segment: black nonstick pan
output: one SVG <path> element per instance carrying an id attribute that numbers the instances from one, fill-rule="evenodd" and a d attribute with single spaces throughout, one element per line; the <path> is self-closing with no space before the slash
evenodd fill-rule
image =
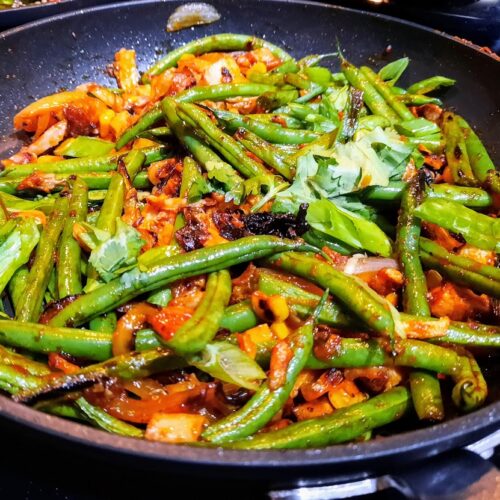
<path id="1" fill-rule="evenodd" d="M 135 48 L 139 65 L 144 70 L 155 57 L 194 38 L 220 32 L 234 32 L 256 34 L 286 48 L 297 57 L 312 53 L 333 52 L 339 44 L 345 55 L 356 64 L 367 62 L 379 66 L 404 55 L 412 59 L 406 79 L 406 84 L 439 73 L 456 79 L 459 83 L 446 94 L 446 105 L 456 108 L 474 125 L 497 163 L 500 159 L 500 97 L 498 91 L 500 64 L 494 58 L 439 33 L 387 17 L 321 4 L 304 2 L 219 0 L 211 2 L 223 16 L 217 23 L 172 34 L 165 33 L 166 19 L 180 2 L 139 1 L 92 8 L 51 18 L 0 34 L 0 101 L 2 105 L 0 157 L 5 157 L 15 146 L 18 139 L 12 135 L 11 116 L 35 98 L 91 80 L 109 83 L 105 68 L 120 47 Z M 499 391 L 493 386 L 489 405 L 478 411 L 435 426 L 406 431 L 365 443 L 341 445 L 317 450 L 270 452 L 241 452 L 168 445 L 119 437 L 40 413 L 0 396 L 0 416 L 44 433 L 60 442 L 78 444 L 84 449 L 140 462 L 144 460 L 161 468 L 180 469 L 191 474 L 247 476 L 281 480 L 317 477 L 339 477 L 346 474 L 387 470 L 464 446 L 499 429 L 500 403 L 494 395 Z"/>

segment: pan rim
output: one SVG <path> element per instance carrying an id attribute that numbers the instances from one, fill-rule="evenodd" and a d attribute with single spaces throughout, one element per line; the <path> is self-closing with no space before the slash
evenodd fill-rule
<path id="1" fill-rule="evenodd" d="M 435 448 L 426 456 L 432 456 L 445 451 L 442 447 L 444 441 L 462 440 L 459 446 L 455 444 L 445 449 L 454 448 L 471 444 L 470 434 L 480 433 L 482 438 L 491 429 L 497 428 L 500 421 L 500 401 L 472 413 L 429 427 L 406 432 L 361 443 L 338 444 L 320 448 L 280 450 L 237 450 L 169 444 L 111 434 L 99 429 L 44 413 L 1 396 L 0 401 L 0 416 L 44 434 L 72 443 L 100 449 L 107 452 L 122 454 L 126 453 L 145 459 L 175 463 L 179 465 L 200 465 L 219 468 L 241 467 L 266 468 L 314 467 L 333 464 L 339 465 L 357 462 L 366 462 L 403 454 L 428 447 Z"/>
<path id="2" fill-rule="evenodd" d="M 0 416 L 45 434 L 76 444 L 100 448 L 106 451 L 179 464 L 219 467 L 283 468 L 298 466 L 302 467 L 370 461 L 415 450 L 428 448 L 432 455 L 457 445 L 446 446 L 446 442 L 457 441 L 463 445 L 470 444 L 472 434 L 485 433 L 500 422 L 500 402 L 495 402 L 475 412 L 432 426 L 358 444 L 343 444 L 317 449 L 270 451 L 243 451 L 193 447 L 185 445 L 172 445 L 118 436 L 74 422 L 40 412 L 29 407 L 16 403 L 4 396 L 0 396 Z M 448 40 L 498 62 L 496 58 L 445 33 L 408 21 L 377 13 L 362 11 L 344 7 L 305 0 L 263 0 L 269 2 L 304 5 L 344 11 L 361 17 L 368 16 L 387 22 L 405 25 Z M 121 7 L 135 7 L 173 2 L 173 0 L 137 0 L 130 2 L 122 2 L 90 7 L 45 18 L 0 33 L 0 40 L 52 23 L 62 21 L 67 18 L 92 14 Z"/>
<path id="3" fill-rule="evenodd" d="M 3 15 L 7 16 L 8 14 L 13 12 L 17 13 L 21 12 L 22 13 L 45 7 L 48 8 L 52 7 L 53 8 L 61 5 L 67 3 L 71 3 L 77 0 L 62 0 L 64 1 L 54 4 L 49 3 L 47 4 L 26 5 L 22 5 L 24 6 L 7 10 L 7 9 L 0 11 L 0 17 Z M 55 16 L 50 17 L 56 17 Z M 28 23 L 25 24 L 24 26 Z"/>
<path id="4" fill-rule="evenodd" d="M 257 0 L 258 2 L 263 1 L 278 3 L 287 3 L 319 7 L 348 12 L 353 14 L 377 18 L 415 28 L 449 40 L 482 55 L 496 62 L 500 62 L 500 58 L 495 54 L 490 54 L 484 51 L 477 45 L 462 38 L 450 35 L 443 31 L 427 27 L 421 24 L 399 18 L 385 14 L 326 3 L 320 1 L 304 0 Z M 133 7 L 141 5 L 156 4 L 165 4 L 172 3 L 179 0 L 134 0 L 130 1 L 120 1 L 102 5 L 98 5 L 54 15 L 40 19 L 0 32 L 0 39 L 22 32 L 41 25 L 51 23 L 68 17 L 72 17 L 105 10 L 112 10 L 118 7 Z M 25 8 L 32 8 L 38 6 L 30 6 Z"/>

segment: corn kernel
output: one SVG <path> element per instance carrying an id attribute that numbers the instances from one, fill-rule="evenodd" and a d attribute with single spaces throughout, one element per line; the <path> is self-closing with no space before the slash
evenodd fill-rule
<path id="1" fill-rule="evenodd" d="M 100 114 L 99 119 L 99 125 L 100 135 L 102 138 L 106 138 L 109 136 L 110 128 L 110 123 L 113 118 L 114 118 L 115 114 L 111 109 L 109 109 Z"/>
<path id="2" fill-rule="evenodd" d="M 270 327 L 271 331 L 275 336 L 281 340 L 286 338 L 289 334 L 290 332 L 288 326 L 283 322 L 273 322 Z"/>
<path id="3" fill-rule="evenodd" d="M 261 324 L 246 331 L 244 335 L 248 335 L 253 342 L 258 345 L 274 340 L 272 332 L 270 328 L 267 324 Z"/>
<path id="4" fill-rule="evenodd" d="M 247 76 L 251 74 L 252 73 L 258 73 L 263 74 L 267 72 L 267 68 L 265 63 L 261 62 L 257 62 L 250 67 L 247 73 Z"/>
<path id="5" fill-rule="evenodd" d="M 345 380 L 328 392 L 328 397 L 330 402 L 335 409 L 338 409 L 350 406 L 356 403 L 360 403 L 366 399 L 366 395 L 359 390 L 355 383 L 349 380 Z"/>
<path id="6" fill-rule="evenodd" d="M 282 296 L 278 295 L 274 295 L 269 298 L 268 303 L 270 309 L 274 315 L 275 322 L 283 322 L 288 318 L 289 314 L 289 309 L 286 300 Z"/>

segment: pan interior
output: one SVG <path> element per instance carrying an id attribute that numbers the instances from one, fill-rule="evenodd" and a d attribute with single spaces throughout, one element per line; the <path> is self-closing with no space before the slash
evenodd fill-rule
<path id="1" fill-rule="evenodd" d="M 72 88 L 84 82 L 112 83 L 106 72 L 106 65 L 113 61 L 114 53 L 123 47 L 136 49 L 139 69 L 145 70 L 155 58 L 194 38 L 224 32 L 254 34 L 282 46 L 297 57 L 313 53 L 325 53 L 335 51 L 339 45 L 344 54 L 355 64 L 369 63 L 377 68 L 399 57 L 408 56 L 412 61 L 401 84 L 405 85 L 436 74 L 442 74 L 457 80 L 458 84 L 447 92 L 444 98 L 447 106 L 457 109 L 474 125 L 495 161 L 500 161 L 500 109 L 498 89 L 500 78 L 500 64 L 490 57 L 438 33 L 382 16 L 330 6 L 303 2 L 214 0 L 213 4 L 221 14 L 221 20 L 213 24 L 173 33 L 165 33 L 166 21 L 173 10 L 184 2 L 168 2 L 140 1 L 94 8 L 41 21 L 0 34 L 0 74 L 5 76 L 0 82 L 0 99 L 3 117 L 0 123 L 0 157 L 4 158 L 18 148 L 20 138 L 13 134 L 11 119 L 17 111 L 35 99 L 65 88 Z M 209 462 L 212 458 L 222 464 L 248 464 L 257 460 L 263 466 L 282 466 L 293 463 L 311 464 L 371 460 L 403 450 L 419 450 L 425 455 L 469 442 L 498 424 L 500 403 L 494 403 L 480 411 L 434 427 L 359 445 L 342 445 L 318 451 L 287 452 L 287 462 L 281 461 L 282 454 L 250 452 L 244 455 L 214 450 L 193 451 L 186 447 L 176 447 L 121 438 L 34 412 L 30 409 L 16 405 L 2 397 L 0 401 L 0 414 L 64 438 L 89 444 L 96 443 L 106 448 L 158 459 Z M 333 60 L 332 67 L 338 67 L 338 61 Z"/>

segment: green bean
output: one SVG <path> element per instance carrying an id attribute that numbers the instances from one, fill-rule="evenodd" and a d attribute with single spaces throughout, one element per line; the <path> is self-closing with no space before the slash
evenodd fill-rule
<path id="1" fill-rule="evenodd" d="M 110 153 L 115 147 L 115 143 L 95 137 L 81 135 L 79 136 L 70 138 L 65 141 L 54 150 L 55 155 L 69 157 L 76 157 L 99 156 Z"/>
<path id="2" fill-rule="evenodd" d="M 108 231 L 111 235 L 115 233 L 116 229 L 116 218 L 121 216 L 123 211 L 125 191 L 125 182 L 123 176 L 117 172 L 111 177 L 111 178 L 108 190 L 101 209 L 97 222 L 96 227 L 101 230 Z"/>
<path id="3" fill-rule="evenodd" d="M 383 205 L 388 204 L 395 204 L 400 201 L 407 184 L 406 182 L 400 181 L 392 181 L 386 186 L 369 186 L 360 190 L 357 192 L 361 200 L 369 204 L 379 204 Z"/>
<path id="4" fill-rule="evenodd" d="M 234 137 L 247 149 L 254 154 L 265 163 L 276 170 L 280 174 L 288 180 L 292 180 L 294 176 L 294 168 L 288 163 L 285 155 L 271 144 L 262 139 L 255 134 L 244 128 L 239 128 Z"/>
<path id="5" fill-rule="evenodd" d="M 492 205 L 493 201 L 491 195 L 486 191 L 482 189 L 473 187 L 458 186 L 447 184 L 434 184 L 427 192 L 427 198 L 441 198 L 457 202 L 467 207 L 476 208 L 486 208 Z"/>
<path id="6" fill-rule="evenodd" d="M 427 199 L 420 206 L 415 209 L 415 215 L 422 219 L 436 224 L 448 230 L 462 235 L 467 242 L 484 250 L 493 250 L 500 253 L 500 220 L 478 213 L 455 202 L 441 199 Z"/>
<path id="7" fill-rule="evenodd" d="M 369 67 L 363 66 L 360 71 L 366 79 L 380 95 L 384 98 L 386 102 L 397 114 L 402 120 L 413 120 L 414 116 L 404 103 L 403 103 L 397 99 L 392 92 L 390 86 L 385 82 L 372 70 Z"/>
<path id="8" fill-rule="evenodd" d="M 465 138 L 465 144 L 470 164 L 474 175 L 479 181 L 484 182 L 487 180 L 488 172 L 497 170 L 486 149 L 477 135 L 466 121 L 462 117 L 455 115 L 464 134 Z"/>
<path id="9" fill-rule="evenodd" d="M 192 87 L 181 92 L 174 98 L 178 102 L 186 102 L 188 103 L 208 100 L 213 101 L 224 100 L 233 97 L 251 97 L 258 96 L 267 92 L 271 92 L 275 90 L 275 86 L 253 83 L 239 83 L 235 84 L 223 84 L 207 86 Z"/>
<path id="10" fill-rule="evenodd" d="M 337 129 L 340 123 L 338 120 L 333 120 L 313 111 L 310 106 L 294 102 L 281 109 L 285 112 L 289 113 L 291 116 L 310 124 L 318 124 L 324 132 L 331 132 Z"/>
<path id="11" fill-rule="evenodd" d="M 271 73 L 273 72 L 260 73 L 253 71 L 248 73 L 247 77 L 252 83 L 256 83 L 269 85 L 276 86 L 281 86 L 285 85 L 285 77 L 287 73 Z"/>
<path id="12" fill-rule="evenodd" d="M 112 416 L 103 410 L 90 404 L 84 397 L 80 397 L 74 402 L 79 409 L 87 418 L 90 422 L 107 431 L 116 434 L 129 437 L 141 438 L 145 435 L 143 431 L 132 425 L 126 423 Z"/>
<path id="13" fill-rule="evenodd" d="M 162 102 L 162 109 L 165 115 L 166 120 L 179 140 L 193 155 L 196 160 L 200 163 L 210 176 L 213 169 L 222 169 L 224 172 L 225 185 L 229 191 L 238 191 L 243 192 L 243 180 L 233 167 L 229 164 L 225 162 L 207 146 L 197 138 L 194 134 L 180 119 L 177 114 L 175 101 L 165 98 Z"/>
<path id="14" fill-rule="evenodd" d="M 19 306 L 20 300 L 24 292 L 25 287 L 28 280 L 29 272 L 27 265 L 24 265 L 15 272 L 8 285 L 9 294 L 11 299 L 14 310 L 17 312 Z"/>
<path id="15" fill-rule="evenodd" d="M 64 352 L 78 358 L 80 357 L 97 361 L 101 361 L 111 357 L 111 338 L 109 334 L 80 329 L 62 328 L 56 328 L 41 324 L 33 323 L 23 323 L 16 320 L 0 320 L 0 340 L 2 344 L 39 353 Z"/>
<path id="16" fill-rule="evenodd" d="M 419 316 L 430 316 L 430 309 L 427 300 L 427 284 L 420 260 L 419 253 L 420 221 L 414 217 L 414 209 L 417 206 L 422 195 L 422 181 L 419 174 L 409 182 L 403 194 L 398 221 L 398 228 L 396 242 L 396 250 L 401 268 L 404 276 L 403 299 L 403 307 L 405 312 Z"/>
<path id="17" fill-rule="evenodd" d="M 34 408 L 39 411 L 40 411 L 64 418 L 68 418 L 84 422 L 88 421 L 79 410 L 72 404 L 66 403 L 62 401 L 51 400 L 49 401 L 42 401 L 35 405 Z"/>
<path id="18" fill-rule="evenodd" d="M 423 147 L 432 153 L 442 153 L 444 146 L 443 136 L 440 134 L 433 134 L 433 135 L 417 137 L 405 137 L 405 140 L 407 143 L 416 147 Z"/>
<path id="19" fill-rule="evenodd" d="M 295 102 L 300 103 L 304 103 L 308 102 L 321 94 L 325 91 L 325 88 L 321 86 L 314 83 L 312 83 L 307 93 L 299 97 L 295 100 Z"/>
<path id="20" fill-rule="evenodd" d="M 116 169 L 118 160 L 127 153 L 113 154 L 96 157 L 77 158 L 47 163 L 34 163 L 12 167 L 7 167 L 1 174 L 2 181 L 27 177 L 35 172 L 43 173 L 66 174 L 66 177 L 72 174 L 76 174 L 80 176 L 99 172 L 108 172 Z M 146 156 L 145 163 L 147 165 L 151 163 L 168 157 L 168 152 L 166 148 L 162 146 L 154 146 L 156 147 L 143 148 L 142 151 Z"/>
<path id="21" fill-rule="evenodd" d="M 247 156 L 243 148 L 239 143 L 216 127 L 210 119 L 200 108 L 195 105 L 187 103 L 179 103 L 179 110 L 188 116 L 211 140 L 211 145 L 217 148 L 219 152 L 229 160 L 232 160 L 233 166 L 239 170 L 244 176 L 248 178 L 261 175 L 267 176 L 271 173 L 259 163 Z"/>
<path id="22" fill-rule="evenodd" d="M 413 94 L 426 94 L 431 92 L 443 86 L 451 86 L 455 84 L 455 80 L 445 77 L 440 76 L 436 76 L 417 82 L 406 89 L 408 93 Z"/>
<path id="23" fill-rule="evenodd" d="M 327 263 L 319 261 L 318 259 L 296 253 L 288 252 L 267 258 L 268 263 L 278 268 L 310 280 L 322 287 L 329 290 L 339 301 L 343 307 L 350 311 L 372 329 L 390 338 L 394 338 L 394 322 L 390 311 L 383 300 L 364 283 L 359 279 L 336 270 Z"/>
<path id="24" fill-rule="evenodd" d="M 447 162 L 449 167 L 455 184 L 464 185 L 470 185 L 474 183 L 475 179 L 470 163 L 465 143 L 465 139 L 459 124 L 458 118 L 452 112 L 445 112 L 443 115 L 443 132 L 446 140 L 445 145 L 445 151 Z"/>
<path id="25" fill-rule="evenodd" d="M 412 114 L 412 118 L 399 123 L 395 124 L 395 129 L 400 133 L 408 137 L 418 137 L 416 138 L 425 137 L 432 137 L 435 135 L 439 135 L 441 131 L 437 124 L 424 118 L 415 118 Z"/>
<path id="26" fill-rule="evenodd" d="M 41 235 L 39 243 L 36 251 L 36 255 L 30 270 L 25 289 L 20 299 L 16 316 L 17 320 L 26 322 L 33 321 L 38 321 L 41 313 L 42 304 L 44 296 L 54 265 L 54 255 L 66 218 L 68 214 L 69 206 L 67 198 L 60 198 L 55 201 L 54 209 Z"/>
<path id="27" fill-rule="evenodd" d="M 362 92 L 351 88 L 348 93 L 348 97 L 340 129 L 336 138 L 337 142 L 344 143 L 352 139 L 359 125 L 359 115 L 363 105 Z"/>
<path id="28" fill-rule="evenodd" d="M 386 102 L 361 71 L 346 60 L 342 60 L 341 67 L 343 73 L 351 85 L 357 89 L 363 91 L 363 100 L 373 114 L 382 116 L 390 121 L 391 125 L 399 120 L 399 117 L 394 111 Z"/>
<path id="29" fill-rule="evenodd" d="M 24 390 L 34 390 L 40 386 L 41 379 L 35 376 L 24 373 L 14 366 L 0 364 L 0 389 L 14 395 Z"/>
<path id="30" fill-rule="evenodd" d="M 403 387 L 397 387 L 363 402 L 341 409 L 329 415 L 292 424 L 282 429 L 259 434 L 246 439 L 230 443 L 228 447 L 235 449 L 279 449 L 320 447 L 350 441 L 373 429 L 390 423 L 402 417 L 409 409 L 411 405 L 409 391 Z"/>
<path id="31" fill-rule="evenodd" d="M 159 289 L 177 280 L 209 272 L 217 271 L 234 265 L 270 255 L 277 252 L 295 249 L 299 251 L 315 251 L 314 247 L 301 243 L 269 236 L 251 236 L 242 238 L 236 241 L 192 251 L 188 253 L 174 256 L 168 259 L 168 263 L 158 266 L 147 272 L 141 272 L 137 267 L 123 274 L 119 277 L 85 295 L 80 297 L 63 309 L 51 319 L 50 324 L 60 326 L 67 324 L 80 325 L 91 319 L 111 310 L 143 293 Z"/>
<path id="32" fill-rule="evenodd" d="M 58 251 L 58 255 L 56 267 L 57 271 L 57 281 L 59 298 L 62 299 L 68 296 L 79 294 L 82 292 L 81 270 L 81 251 L 80 246 L 73 236 L 73 226 L 75 222 L 85 221 L 87 213 L 87 197 L 88 189 L 86 184 L 78 178 L 74 181 L 69 206 L 69 215 L 64 224 Z"/>
<path id="33" fill-rule="evenodd" d="M 123 176 L 118 172 L 114 172 L 112 176 L 96 224 L 97 229 L 106 231 L 112 236 L 116 230 L 116 219 L 121 216 L 123 210 L 125 197 L 125 181 Z M 88 280 L 99 281 L 99 275 L 93 266 L 89 262 L 87 269 L 87 274 Z"/>
<path id="34" fill-rule="evenodd" d="M 420 247 L 424 252 L 437 259 L 443 264 L 441 265 L 451 264 L 458 267 L 476 274 L 479 274 L 492 280 L 500 281 L 500 268 L 493 266 L 482 264 L 466 257 L 449 252 L 443 247 L 437 243 L 421 236 L 420 241 Z"/>
<path id="35" fill-rule="evenodd" d="M 156 104 L 153 108 L 141 116 L 138 121 L 124 132 L 117 141 L 115 146 L 116 150 L 120 150 L 122 148 L 135 138 L 141 133 L 149 129 L 160 121 L 163 115 L 160 105 Z"/>
<path id="36" fill-rule="evenodd" d="M 429 339 L 430 342 L 437 343 L 447 343 L 472 347 L 483 347 L 500 348 L 500 331 L 497 326 L 496 328 L 485 325 L 477 325 L 466 323 L 452 322 L 449 324 L 446 335 L 432 339 Z"/>
<path id="37" fill-rule="evenodd" d="M 138 134 L 138 137 L 142 138 L 146 138 L 152 140 L 157 140 L 158 137 L 163 138 L 168 136 L 172 136 L 172 132 L 170 128 L 165 126 L 161 126 L 163 127 L 158 127 L 152 128 Z"/>
<path id="38" fill-rule="evenodd" d="M 130 182 L 133 182 L 144 164 L 146 159 L 146 155 L 140 150 L 131 150 L 123 159 L 123 163 L 118 165 L 118 169 L 123 175 L 127 175 Z"/>
<path id="39" fill-rule="evenodd" d="M 410 94 L 406 93 L 406 94 L 396 96 L 396 101 L 400 102 L 408 106 L 420 106 L 428 104 L 434 104 L 440 106 L 443 104 L 441 100 L 437 98 L 423 95 L 415 94 Z"/>
<path id="40" fill-rule="evenodd" d="M 299 129 L 303 126 L 300 120 L 298 120 L 286 114 L 282 113 L 257 113 L 255 114 L 250 114 L 246 115 L 247 118 L 255 120 L 259 122 L 269 123 L 269 122 L 281 124 L 287 128 L 295 129 Z"/>
<path id="41" fill-rule="evenodd" d="M 377 127 L 385 128 L 390 126 L 391 122 L 383 116 L 377 115 L 366 115 L 368 116 L 363 116 L 359 118 L 359 128 L 362 129 L 373 130 Z"/>
<path id="42" fill-rule="evenodd" d="M 219 328 L 219 325 L 224 313 L 224 309 L 228 304 L 231 294 L 231 278 L 228 270 L 223 270 L 209 275 L 204 296 L 197 308 L 192 317 L 181 326 L 175 333 L 172 338 L 163 342 L 177 353 L 183 356 L 194 354 L 204 349 L 207 343 L 213 339 Z"/>
<path id="43" fill-rule="evenodd" d="M 302 318 L 306 318 L 310 316 L 317 305 L 319 298 L 316 294 L 307 291 L 290 282 L 283 279 L 277 273 L 264 269 L 259 269 L 258 289 L 268 295 L 281 295 L 286 299 L 291 310 Z M 350 317 L 345 314 L 336 302 L 331 301 L 327 301 L 321 310 L 318 319 L 320 323 L 340 327 L 351 327 L 356 324 Z"/>
<path id="44" fill-rule="evenodd" d="M 252 132 L 261 138 L 272 143 L 287 144 L 299 144 L 308 143 L 319 137 L 318 133 L 312 131 L 306 130 L 289 129 L 275 123 L 266 123 L 247 117 L 237 115 L 233 113 L 213 109 L 212 111 L 230 133 L 234 133 L 238 128 L 242 127 Z"/>
<path id="45" fill-rule="evenodd" d="M 161 74 L 167 69 L 175 66 L 181 57 L 186 54 L 200 55 L 209 52 L 250 50 L 262 47 L 268 48 L 273 53 L 284 62 L 289 61 L 292 57 L 280 48 L 262 39 L 246 35 L 226 33 L 208 36 L 194 40 L 170 52 L 151 67 L 145 72 L 142 78 L 142 83 L 148 83 L 151 77 Z"/>
<path id="46" fill-rule="evenodd" d="M 351 368 L 367 366 L 404 366 L 421 369 L 452 376 L 459 376 L 463 370 L 462 358 L 454 350 L 423 341 L 399 339 L 398 344 L 398 350 L 393 358 L 387 351 L 388 347 L 383 341 L 373 339 L 365 341 L 347 338 L 341 338 L 337 352 L 329 359 L 320 359 L 312 357 L 308 360 L 307 367 L 313 369 L 338 368 Z"/>
<path id="47" fill-rule="evenodd" d="M 495 298 L 500 298 L 500 281 L 494 280 L 478 273 L 467 270 L 463 268 L 449 263 L 443 262 L 442 258 L 437 258 L 424 251 L 420 251 L 420 257 L 424 266 L 428 268 L 437 270 L 440 274 L 456 283 L 467 287 L 480 294 L 484 293 Z"/>
<path id="48" fill-rule="evenodd" d="M 488 388 L 477 362 L 468 352 L 466 356 L 461 357 L 462 365 L 462 369 L 454 378 L 456 383 L 452 391 L 452 399 L 455 405 L 460 409 L 467 412 L 475 410 L 483 404 L 488 394 Z"/>
<path id="49" fill-rule="evenodd" d="M 32 163 L 24 165 L 17 165 L 14 167 L 9 167 L 5 168 L 1 175 L 6 179 L 27 177 L 35 172 L 44 173 L 69 174 L 99 172 L 107 172 L 116 168 L 116 164 L 120 155 L 115 153 L 96 157 L 90 157 L 69 159 L 46 163 Z"/>
<path id="50" fill-rule="evenodd" d="M 157 291 L 150 294 L 147 298 L 147 302 L 151 304 L 160 306 L 161 307 L 166 307 L 172 298 L 172 292 L 170 288 L 166 287 L 165 289 Z"/>
<path id="51" fill-rule="evenodd" d="M 257 99 L 257 106 L 262 109 L 266 111 L 271 111 L 280 108 L 293 101 L 297 99 L 299 95 L 298 91 L 294 89 L 293 90 L 279 89 L 281 90 L 269 91 L 264 93 L 260 95 Z"/>
<path id="52" fill-rule="evenodd" d="M 293 354 L 287 365 L 285 379 L 280 387 L 272 387 L 270 383 L 264 382 L 254 395 L 242 408 L 207 428 L 203 434 L 203 438 L 213 443 L 219 444 L 249 436 L 264 427 L 283 406 L 288 399 L 298 377 L 311 353 L 313 342 L 313 330 L 318 315 L 328 295 L 327 290 L 312 316 L 305 324 L 292 333 L 286 341 Z"/>
<path id="53" fill-rule="evenodd" d="M 134 352 L 114 357 L 98 364 L 87 366 L 72 374 L 64 375 L 46 380 L 36 388 L 25 390 L 16 394 L 13 399 L 18 402 L 30 403 L 42 396 L 46 397 L 62 390 L 67 391 L 74 391 L 93 383 L 105 380 L 112 377 L 117 377 L 123 380 L 131 380 L 174 368 L 176 361 L 169 349 L 155 349 L 148 351 L 144 351 L 140 353 Z"/>
<path id="54" fill-rule="evenodd" d="M 299 71 L 299 67 L 296 61 L 295 60 L 290 58 L 285 60 L 284 59 L 280 57 L 284 62 L 276 68 L 272 70 L 272 74 L 277 73 L 277 74 L 284 73 L 292 73 L 297 72 Z"/>
<path id="55" fill-rule="evenodd" d="M 486 179 L 484 183 L 485 187 L 494 193 L 499 194 L 500 194 L 500 172 L 495 170 L 496 171 L 490 170 L 487 175 Z"/>
<path id="56" fill-rule="evenodd" d="M 26 210 L 38 210 L 48 215 L 52 212 L 54 205 L 55 197 L 49 196 L 36 200 L 27 200 L 5 193 L 1 193 L 0 196 L 1 201 L 7 210 L 19 211 Z M 1 228 L 2 237 L 5 238 L 11 230 L 8 229 L 10 224 L 16 225 L 14 221 L 10 221 L 3 224 Z"/>
<path id="57" fill-rule="evenodd" d="M 258 319 L 249 302 L 248 301 L 244 301 L 232 305 L 226 308 L 222 317 L 220 324 L 220 328 L 233 332 L 242 332 L 257 325 Z"/>
<path id="58" fill-rule="evenodd" d="M 14 366 L 27 374 L 37 376 L 42 376 L 50 374 L 51 372 L 47 365 L 31 359 L 8 349 L 0 346 L 0 365 Z"/>
<path id="59" fill-rule="evenodd" d="M 90 320 L 89 325 L 90 330 L 98 332 L 108 333 L 112 333 L 115 331 L 117 323 L 117 315 L 113 312 L 108 313 Z"/>
<path id="60" fill-rule="evenodd" d="M 345 243 L 338 241 L 333 241 L 333 239 L 328 238 L 324 235 L 313 229 L 309 229 L 307 232 L 302 235 L 303 239 L 308 243 L 312 245 L 321 250 L 325 246 L 343 255 L 352 255 L 356 251 Z"/>
<path id="61" fill-rule="evenodd" d="M 78 173 L 78 177 L 81 181 L 85 182 L 90 190 L 103 190 L 107 189 L 114 172 L 108 172 Z M 18 193 L 18 187 L 23 179 L 19 178 L 9 178 L 7 179 L 0 179 L 0 192 L 11 194 L 12 193 Z M 150 189 L 152 186 L 149 180 L 146 172 L 139 172 L 135 179 L 132 185 L 138 189 Z M 72 174 L 55 174 L 56 180 L 64 180 L 69 182 L 76 177 Z M 64 186 L 62 185 L 55 185 L 53 191 L 60 191 Z"/>
<path id="62" fill-rule="evenodd" d="M 439 381 L 435 374 L 419 370 L 411 371 L 409 378 L 413 405 L 420 420 L 429 420 L 434 422 L 439 421 L 444 419 L 444 409 Z"/>

